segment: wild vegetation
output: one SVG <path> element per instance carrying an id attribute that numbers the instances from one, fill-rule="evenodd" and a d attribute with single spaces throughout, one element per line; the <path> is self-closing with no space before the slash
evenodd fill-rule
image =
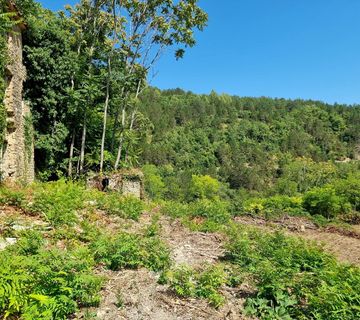
<path id="1" fill-rule="evenodd" d="M 245 284 L 251 288 L 241 313 L 257 316 L 262 319 L 355 319 L 359 318 L 360 274 L 357 266 L 340 263 L 331 255 L 325 252 L 316 245 L 285 234 L 281 231 L 266 231 L 234 222 L 230 212 L 224 201 L 203 199 L 187 205 L 172 202 L 162 203 L 162 211 L 173 219 L 181 219 L 190 229 L 210 232 L 217 231 L 227 236 L 224 254 L 215 264 L 206 264 L 195 267 L 174 264 L 169 246 L 162 237 L 160 216 L 154 214 L 150 223 L 137 230 L 132 230 L 131 221 L 137 221 L 145 209 L 150 210 L 155 205 L 131 198 L 116 196 L 118 201 L 113 201 L 115 195 L 86 189 L 79 184 L 62 180 L 52 183 L 41 183 L 25 188 L 11 188 L 3 187 L 0 191 L 1 206 L 9 206 L 22 212 L 20 217 L 27 217 L 32 224 L 21 224 L 22 228 L 17 227 L 19 216 L 1 215 L 2 227 L 1 232 L 5 237 L 17 238 L 17 243 L 6 247 L 1 256 L 0 290 L 1 294 L 0 314 L 5 318 L 19 316 L 23 319 L 65 319 L 76 312 L 98 306 L 100 302 L 100 292 L 107 278 L 98 272 L 103 268 L 115 271 L 144 268 L 158 272 L 159 281 L 179 296 L 206 299 L 215 309 L 220 308 L 227 302 L 223 292 L 224 288 L 238 288 Z M 99 226 L 99 220 L 103 219 L 101 211 L 107 216 L 122 219 L 118 227 L 110 231 L 106 222 Z"/>
<path id="2" fill-rule="evenodd" d="M 356 228 L 360 223 L 360 107 L 301 100 L 240 97 L 216 94 L 200 95 L 178 89 L 160 91 L 147 85 L 150 71 L 165 49 L 173 48 L 177 59 L 182 57 L 185 49 L 195 45 L 195 31 L 205 29 L 208 17 L 195 0 L 160 1 L 83 1 L 58 13 L 44 9 L 33 0 L 15 1 L 19 15 L 5 12 L 7 1 L 0 1 L 0 71 L 4 76 L 7 61 L 6 36 L 14 23 L 24 22 L 24 60 L 28 75 L 24 93 L 32 111 L 35 137 L 35 155 L 37 182 L 30 186 L 4 185 L 0 188 L 0 241 L 0 286 L 0 317 L 6 319 L 65 319 L 78 317 L 93 319 L 104 298 L 104 288 L 107 282 L 129 271 L 146 272 L 154 278 L 165 293 L 179 301 L 206 301 L 210 306 L 207 315 L 217 315 L 232 298 L 237 307 L 235 314 L 262 319 L 360 319 L 360 260 L 341 261 L 320 244 L 302 239 L 301 232 L 291 234 L 282 221 L 288 219 L 300 219 L 300 232 L 308 222 L 317 233 L 333 232 L 358 242 L 360 235 Z M 144 172 L 146 197 L 142 200 L 133 197 L 87 189 L 85 184 L 86 175 L 94 171 L 106 174 L 118 169 L 137 166 Z M 179 263 L 175 258 L 191 244 L 176 244 L 192 235 L 205 238 L 218 237 L 216 255 L 200 252 L 201 263 Z M 129 307 L 127 292 L 119 290 L 114 304 L 119 312 Z M 6 128 L 5 110 L 1 104 L 1 132 Z M 6 84 L 0 76 L 0 103 Z M 170 236 L 179 229 L 182 233 L 174 240 Z M 27 142 L 33 133 L 26 129 Z"/>

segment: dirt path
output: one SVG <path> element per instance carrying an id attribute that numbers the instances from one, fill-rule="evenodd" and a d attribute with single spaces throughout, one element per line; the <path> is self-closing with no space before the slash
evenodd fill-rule
<path id="1" fill-rule="evenodd" d="M 262 219 L 247 217 L 239 217 L 235 219 L 238 223 L 255 226 L 269 230 L 273 230 L 277 228 L 283 229 L 286 233 L 300 237 L 304 239 L 311 240 L 322 246 L 326 251 L 335 255 L 339 261 L 360 265 L 360 239 L 357 226 L 351 231 L 330 227 L 332 228 L 322 229 L 318 228 L 311 222 L 305 218 L 292 217 L 284 218 L 283 220 L 272 222 L 267 222 Z"/>

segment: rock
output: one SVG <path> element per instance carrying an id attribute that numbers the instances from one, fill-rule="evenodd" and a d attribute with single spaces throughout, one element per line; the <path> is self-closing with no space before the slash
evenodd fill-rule
<path id="1" fill-rule="evenodd" d="M 25 231 L 23 230 L 31 229 L 31 227 L 21 225 L 15 224 L 16 225 L 12 225 L 12 229 L 16 231 Z"/>
<path id="2" fill-rule="evenodd" d="M 7 247 L 11 245 L 12 245 L 16 244 L 17 240 L 16 238 L 4 238 L 6 239 L 0 238 L 0 251 L 4 250 Z"/>

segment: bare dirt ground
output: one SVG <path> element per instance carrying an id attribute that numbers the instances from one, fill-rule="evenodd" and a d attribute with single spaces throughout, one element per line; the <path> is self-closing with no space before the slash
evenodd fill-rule
<path id="1" fill-rule="evenodd" d="M 180 299 L 165 285 L 158 284 L 159 275 L 146 269 L 138 270 L 125 270 L 118 272 L 101 269 L 99 273 L 108 279 L 105 287 L 102 292 L 102 298 L 100 306 L 95 310 L 97 320 L 180 320 L 208 319 L 212 320 L 223 319 L 234 320 L 247 319 L 241 315 L 240 310 L 245 300 L 244 292 L 246 288 L 240 288 L 236 290 L 228 288 L 223 288 L 223 292 L 227 299 L 226 304 L 217 311 L 204 300 L 194 299 Z M 175 265 L 185 264 L 195 268 L 207 264 L 215 263 L 224 255 L 223 236 L 216 234 L 209 234 L 198 232 L 192 232 L 183 227 L 179 221 L 162 216 L 158 223 L 162 240 L 168 244 L 171 252 L 171 259 Z M 127 230 L 135 232 L 142 230 L 151 224 L 152 213 L 144 213 L 137 223 L 126 226 Z M 114 230 L 114 221 L 109 224 Z"/>
<path id="2" fill-rule="evenodd" d="M 145 269 L 139 270 L 127 270 L 119 272 L 112 272 L 106 271 L 107 275 L 110 279 L 103 292 L 103 298 L 100 306 L 97 310 L 97 319 L 102 320 L 192 320 L 197 319 L 201 320 L 209 319 L 213 320 L 218 319 L 223 319 L 236 320 L 245 319 L 241 314 L 240 309 L 244 300 L 239 299 L 236 292 L 224 291 L 228 301 L 225 306 L 218 310 L 209 306 L 206 301 L 197 299 L 180 299 L 173 294 L 167 287 L 157 283 L 157 275 Z M 120 299 L 121 305 L 118 304 Z"/>
<path id="3" fill-rule="evenodd" d="M 314 241 L 321 246 L 327 251 L 335 255 L 339 261 L 360 265 L 360 226 L 355 226 L 349 230 L 345 230 L 337 227 L 319 228 L 307 219 L 298 217 L 287 217 L 277 221 L 271 222 L 266 222 L 264 219 L 247 217 L 237 217 L 236 220 L 239 223 L 264 228 L 270 231 L 279 228 L 285 230 L 286 233 L 309 240 Z"/>
<path id="4" fill-rule="evenodd" d="M 222 319 L 233 320 L 248 319 L 240 314 L 245 298 L 247 288 L 230 289 L 224 286 L 223 293 L 226 298 L 226 304 L 217 310 L 210 306 L 205 300 L 193 299 L 181 299 L 173 294 L 168 286 L 158 284 L 158 274 L 145 269 L 138 270 L 127 270 L 116 272 L 102 269 L 101 274 L 109 279 L 102 293 L 102 300 L 100 306 L 96 310 L 97 319 L 102 320 L 184 320 L 207 319 L 213 320 Z M 183 227 L 179 221 L 161 216 L 159 223 L 162 240 L 166 242 L 170 248 L 172 261 L 176 265 L 185 264 L 195 268 L 207 264 L 216 263 L 224 254 L 223 242 L 224 237 L 218 234 L 210 234 L 198 232 L 192 232 Z M 133 231 L 142 229 L 151 223 L 151 213 L 145 213 L 138 223 L 133 224 L 129 229 Z"/>

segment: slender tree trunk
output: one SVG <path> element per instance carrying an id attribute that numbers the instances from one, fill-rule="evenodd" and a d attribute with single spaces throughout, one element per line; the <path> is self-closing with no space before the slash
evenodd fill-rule
<path id="1" fill-rule="evenodd" d="M 72 138 L 70 147 L 69 160 L 68 171 L 68 175 L 71 179 L 72 175 L 72 161 L 74 152 L 75 138 L 76 132 L 74 127 L 72 134 Z"/>
<path id="2" fill-rule="evenodd" d="M 136 109 L 132 112 L 131 119 L 131 120 L 129 128 L 129 132 L 132 132 L 135 120 L 136 110 Z M 128 147 L 125 152 L 125 160 L 124 158 L 125 163 L 126 163 L 128 156 Z"/>
<path id="3" fill-rule="evenodd" d="M 105 141 L 106 135 L 107 119 L 107 115 L 109 103 L 110 93 L 110 87 L 111 67 L 111 59 L 109 54 L 108 61 L 108 73 L 106 87 L 106 96 L 104 108 L 103 128 L 101 144 L 100 166 L 100 173 L 102 173 L 103 169 L 104 159 L 104 155 Z"/>
<path id="4" fill-rule="evenodd" d="M 80 157 L 79 157 L 77 162 L 76 171 L 77 175 L 79 175 L 80 171 Z"/>
<path id="5" fill-rule="evenodd" d="M 113 153 L 115 146 L 115 138 L 119 123 L 120 110 L 122 110 L 126 108 L 126 103 L 128 94 L 126 93 L 124 96 L 124 88 L 122 88 L 120 96 L 122 99 L 122 103 L 120 107 L 116 109 L 115 118 L 114 124 L 112 132 L 111 150 Z"/>
<path id="6" fill-rule="evenodd" d="M 121 160 L 122 152 L 123 142 L 123 138 L 125 126 L 125 122 L 126 112 L 125 105 L 122 110 L 122 130 L 120 136 L 118 151 L 118 152 L 115 164 L 114 169 L 117 170 L 120 162 Z"/>
<path id="7" fill-rule="evenodd" d="M 116 132 L 118 128 L 119 122 L 120 108 L 116 108 L 114 123 L 112 131 L 111 143 L 110 148 L 111 153 L 115 152 L 114 151 L 115 145 L 115 138 Z"/>
<path id="8" fill-rule="evenodd" d="M 80 159 L 80 164 L 79 171 L 81 175 L 83 173 L 84 165 L 85 150 L 86 138 L 87 124 L 86 109 L 85 112 L 83 126 L 81 142 Z"/>

